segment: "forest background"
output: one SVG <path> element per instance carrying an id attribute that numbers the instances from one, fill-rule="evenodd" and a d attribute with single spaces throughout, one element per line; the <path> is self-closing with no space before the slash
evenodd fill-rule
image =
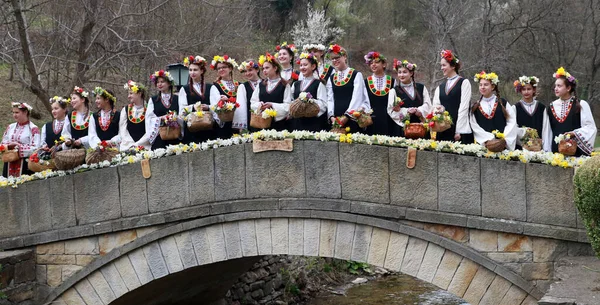
<path id="1" fill-rule="evenodd" d="M 372 50 L 379 51 L 389 59 L 388 72 L 395 76 L 391 68 L 392 58 L 405 59 L 418 65 L 417 81 L 425 84 L 431 93 L 443 78 L 439 65 L 439 51 L 450 48 L 458 55 L 463 64 L 460 74 L 469 79 L 480 70 L 495 71 L 500 77 L 501 94 L 514 104 L 518 99 L 511 84 L 521 75 L 534 75 L 539 77 L 538 99 L 546 104 L 554 99 L 552 73 L 562 65 L 578 79 L 578 96 L 591 104 L 596 120 L 600 124 L 600 0 L 360 0 L 34 0 L 3 0 L 0 4 L 0 80 L 0 132 L 11 120 L 9 101 L 27 101 L 45 116 L 37 124 L 50 120 L 48 99 L 55 95 L 68 95 L 73 86 L 84 86 L 90 90 L 96 85 L 115 91 L 120 107 L 127 102 L 123 84 L 129 79 L 143 82 L 150 87 L 148 75 L 172 63 L 181 62 L 184 55 L 201 55 L 210 61 L 215 54 L 227 54 L 240 62 L 268 51 L 274 52 L 274 46 L 284 41 L 301 46 L 305 43 L 337 43 L 348 48 L 350 65 L 368 75 L 368 67 L 364 64 L 363 55 Z M 206 79 L 211 82 L 215 77 L 214 71 L 208 71 Z M 477 86 L 473 84 L 473 100 L 479 97 Z M 235 71 L 234 78 L 243 81 L 243 76 Z"/>

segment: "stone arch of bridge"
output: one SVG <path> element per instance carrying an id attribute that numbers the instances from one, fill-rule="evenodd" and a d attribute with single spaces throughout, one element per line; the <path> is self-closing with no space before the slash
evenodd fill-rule
<path id="1" fill-rule="evenodd" d="M 251 212 L 242 212 L 193 220 L 166 227 L 139 238 L 97 259 L 50 292 L 43 304 L 113 304 L 138 289 L 192 268 L 249 257 L 284 254 L 289 255 L 328 257 L 363 262 L 411 275 L 465 299 L 472 304 L 536 304 L 542 293 L 533 285 L 521 277 L 471 248 L 441 236 L 413 227 L 382 219 L 362 216 L 349 218 L 338 215 L 332 215 L 330 211 L 313 211 L 310 218 L 286 215 L 262 215 Z"/>

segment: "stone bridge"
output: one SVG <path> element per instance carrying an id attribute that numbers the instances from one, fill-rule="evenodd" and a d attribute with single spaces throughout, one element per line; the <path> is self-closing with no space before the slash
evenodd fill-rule
<path id="1" fill-rule="evenodd" d="M 5 212 L 0 227 L 0 250 L 32 250 L 34 263 L 21 264 L 35 269 L 33 283 L 18 278 L 18 265 L 3 277 L 15 277 L 8 285 L 34 287 L 34 292 L 12 301 L 30 304 L 187 304 L 200 299 L 207 304 L 223 296 L 235 279 L 262 256 L 276 254 L 329 257 L 364 262 L 405 273 L 431 283 L 474 304 L 536 304 L 553 279 L 554 263 L 564 256 L 588 255 L 592 252 L 572 199 L 572 169 L 419 150 L 415 169 L 406 168 L 407 149 L 313 141 L 295 141 L 293 152 L 271 151 L 254 154 L 251 143 L 151 160 L 152 178 L 143 179 L 139 163 L 25 183 L 17 188 L 0 188 L 0 206 Z"/>

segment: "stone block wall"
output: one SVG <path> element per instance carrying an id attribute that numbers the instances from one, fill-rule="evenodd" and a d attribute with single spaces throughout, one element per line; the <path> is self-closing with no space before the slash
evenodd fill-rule
<path id="1" fill-rule="evenodd" d="M 285 255 L 279 256 L 265 256 L 253 266 L 251 270 L 243 274 L 227 293 L 226 298 L 230 303 L 237 304 L 265 304 L 273 301 L 279 298 L 284 294 L 285 284 L 282 277 L 282 269 L 288 268 L 292 263 L 293 258 Z"/>
<path id="2" fill-rule="evenodd" d="M 36 268 L 35 256 L 31 250 L 18 250 L 14 251 L 0 252 L 0 264 L 2 268 L 0 272 L 0 292 L 6 296 L 6 299 L 0 300 L 0 304 L 20 304 L 24 305 L 28 304 L 32 304 L 35 290 Z"/>

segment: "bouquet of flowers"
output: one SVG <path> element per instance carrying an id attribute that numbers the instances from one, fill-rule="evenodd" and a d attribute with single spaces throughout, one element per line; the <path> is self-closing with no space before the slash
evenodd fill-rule
<path id="1" fill-rule="evenodd" d="M 233 120 L 235 110 L 241 106 L 237 102 L 235 97 L 230 97 L 226 100 L 220 100 L 215 106 L 211 106 L 211 110 L 214 111 L 222 122 L 232 122 Z"/>
<path id="2" fill-rule="evenodd" d="M 350 110 L 348 113 L 358 124 L 360 128 L 365 128 L 373 124 L 373 121 L 371 115 L 374 111 L 372 109 L 366 110 L 362 108 L 358 110 Z"/>
<path id="3" fill-rule="evenodd" d="M 7 163 L 16 161 L 20 159 L 19 152 L 18 154 L 18 149 L 14 148 L 16 149 L 9 150 L 7 146 L 3 144 L 1 145 L 0 146 L 0 154 L 2 154 L 2 162 Z"/>
<path id="4" fill-rule="evenodd" d="M 49 149 L 44 149 L 40 148 L 33 153 L 29 158 L 28 163 L 28 167 L 31 171 L 36 172 L 40 172 L 49 169 L 54 169 L 56 168 L 52 159 L 51 152 Z"/>
<path id="5" fill-rule="evenodd" d="M 105 161 L 111 161 L 115 156 L 119 154 L 119 151 L 113 144 L 103 140 L 96 148 L 89 148 L 86 155 L 85 160 L 86 164 L 91 165 L 89 164 L 99 163 Z"/>
<path id="6" fill-rule="evenodd" d="M 397 107 L 401 107 L 404 103 L 400 97 L 396 97 L 393 103 L 393 107 L 395 108 Z"/>
<path id="7" fill-rule="evenodd" d="M 576 154 L 577 148 L 577 144 L 575 140 L 571 137 L 571 134 L 567 133 L 565 134 L 561 134 L 555 137 L 554 140 L 557 145 L 558 143 L 558 149 L 559 153 L 560 153 L 567 156 L 573 156 Z"/>
<path id="8" fill-rule="evenodd" d="M 350 131 L 350 128 L 349 127 L 345 127 L 342 119 L 345 117 L 341 116 L 339 117 L 335 117 L 334 121 L 332 125 L 332 129 L 331 132 L 339 133 L 341 134 L 345 134 Z"/>
<path id="9" fill-rule="evenodd" d="M 308 92 L 301 92 L 298 97 L 290 106 L 290 116 L 294 118 L 309 117 L 315 117 L 319 114 L 320 109 L 312 95 Z"/>
<path id="10" fill-rule="evenodd" d="M 253 110 L 251 114 L 250 126 L 259 129 L 268 129 L 271 125 L 273 118 L 277 115 L 277 111 L 269 108 L 269 109 L 262 110 L 258 109 Z"/>
<path id="11" fill-rule="evenodd" d="M 178 139 L 181 131 L 178 121 L 178 117 L 175 111 L 170 110 L 169 112 L 160 119 L 160 125 L 159 130 L 160 136 L 162 140 L 174 140 Z"/>
<path id="12" fill-rule="evenodd" d="M 183 117 L 184 121 L 185 121 L 189 131 L 194 132 L 205 130 L 211 130 L 213 127 L 213 117 L 211 112 L 205 112 L 201 110 L 196 111 L 192 111 L 188 108 L 184 108 Z M 197 110 L 201 107 L 196 107 Z"/>
<path id="13" fill-rule="evenodd" d="M 485 145 L 488 150 L 492 152 L 499 152 L 503 151 L 506 147 L 505 135 L 501 132 L 497 130 L 493 130 L 492 133 L 493 134 L 495 138 L 487 141 Z"/>
<path id="14" fill-rule="evenodd" d="M 449 113 L 443 106 L 439 105 L 434 108 L 432 112 L 427 115 L 425 119 L 432 131 L 437 132 L 442 132 L 447 130 L 451 127 L 452 123 L 452 118 Z"/>
<path id="15" fill-rule="evenodd" d="M 523 148 L 529 151 L 541 151 L 542 149 L 542 141 L 536 129 L 528 127 L 522 127 L 525 128 L 525 134 L 520 140 L 522 144 Z"/>

